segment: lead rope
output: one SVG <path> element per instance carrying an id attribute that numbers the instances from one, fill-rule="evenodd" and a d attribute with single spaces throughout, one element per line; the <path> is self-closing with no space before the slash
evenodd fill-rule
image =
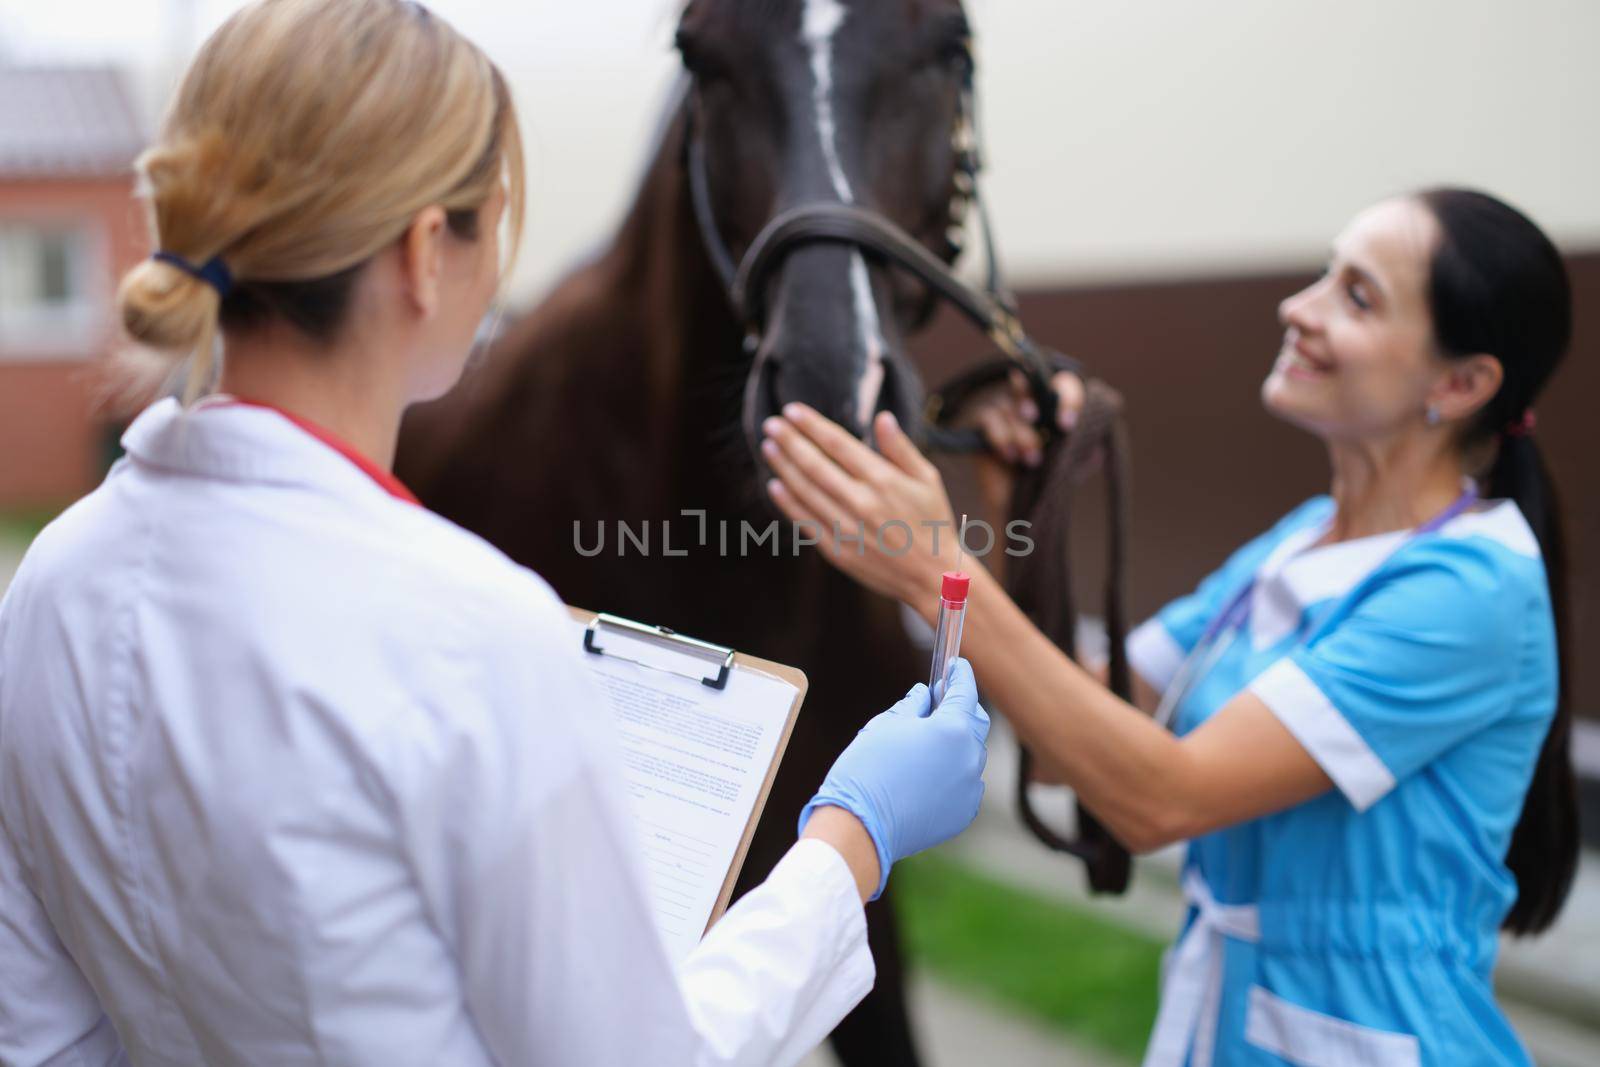
<path id="1" fill-rule="evenodd" d="M 1020 602 L 1036 601 L 1024 608 L 1047 635 L 1072 658 L 1077 659 L 1077 610 L 1071 572 L 1071 534 L 1076 488 L 1091 474 L 1097 455 L 1103 465 L 1107 519 L 1107 537 L 1103 600 L 1109 656 L 1108 682 L 1113 693 L 1127 701 L 1131 696 L 1131 678 L 1126 658 L 1125 561 L 1128 498 L 1125 429 L 1122 397 L 1101 381 L 1087 381 L 1085 403 L 1074 431 L 1057 444 L 1055 460 L 1046 464 L 1044 476 L 1035 480 L 1034 501 L 1014 499 L 1014 511 L 1029 514 L 1037 530 L 1053 531 L 1052 541 L 1028 559 L 1038 559 L 1037 568 L 1018 568 L 1010 591 Z M 1077 840 L 1069 840 L 1055 833 L 1037 814 L 1027 785 L 1033 756 L 1019 740 L 1018 808 L 1023 823 L 1047 846 L 1083 858 L 1092 891 L 1119 894 L 1127 890 L 1131 877 L 1131 855 L 1081 803 L 1077 803 Z"/>
<path id="2" fill-rule="evenodd" d="M 1070 656 L 1077 660 L 1075 591 L 1072 578 L 1071 537 L 1076 487 L 1088 480 L 1098 459 L 1106 489 L 1107 535 L 1103 604 L 1109 649 L 1109 686 L 1123 700 L 1131 699 L 1131 675 L 1126 655 L 1125 548 L 1129 503 L 1126 429 L 1121 395 L 1100 380 L 1085 380 L 1085 402 L 1072 433 L 1051 435 L 1041 467 L 1019 473 L 1011 500 L 1010 515 L 1027 518 L 1035 535 L 1044 534 L 1032 553 L 1009 562 L 1005 584 L 1008 593 L 1047 637 Z M 1050 848 L 1075 855 L 1084 862 L 1092 891 L 1119 894 L 1127 890 L 1131 877 L 1131 855 L 1080 802 L 1077 806 L 1077 839 L 1058 835 L 1040 816 L 1027 789 L 1033 755 L 1019 739 L 1019 775 L 1016 795 L 1020 819 L 1032 834 Z M 997 379 L 1013 366 L 1003 360 L 959 379 L 961 396 L 946 396 L 939 406 L 940 421 L 948 421 L 977 390 L 977 385 L 986 375 Z"/>

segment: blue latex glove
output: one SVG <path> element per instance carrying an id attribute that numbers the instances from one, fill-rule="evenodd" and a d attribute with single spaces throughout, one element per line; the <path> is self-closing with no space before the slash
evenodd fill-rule
<path id="1" fill-rule="evenodd" d="M 881 879 L 872 900 L 883 893 L 893 862 L 958 835 L 975 818 L 982 795 L 989 717 L 978 702 L 976 683 L 969 663 L 959 658 L 953 662 L 945 696 L 930 714 L 929 688 L 919 683 L 895 706 L 869 720 L 836 761 L 816 795 L 800 814 L 799 827 L 802 832 L 813 810 L 832 804 L 850 811 L 863 823 L 877 849 Z"/>

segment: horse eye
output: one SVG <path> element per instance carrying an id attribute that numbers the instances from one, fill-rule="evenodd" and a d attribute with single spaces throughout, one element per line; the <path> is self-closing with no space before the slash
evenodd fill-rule
<path id="1" fill-rule="evenodd" d="M 720 76 L 721 68 L 714 62 L 707 49 L 693 36 L 681 28 L 675 36 L 675 48 L 679 53 L 685 70 L 696 79 L 704 80 Z"/>
<path id="2" fill-rule="evenodd" d="M 970 38 L 962 37 L 948 40 L 941 45 L 937 57 L 938 64 L 959 75 L 971 74 L 975 67 L 975 63 L 971 48 Z"/>
<path id="3" fill-rule="evenodd" d="M 972 29 L 966 16 L 958 11 L 928 26 L 928 43 L 933 45 L 928 54 L 929 65 L 942 67 L 959 74 L 970 73 L 974 67 L 972 51 Z"/>
<path id="4" fill-rule="evenodd" d="M 695 43 L 685 30 L 679 29 L 676 33 L 674 39 L 674 48 L 679 54 L 685 68 L 693 72 L 694 66 L 694 55 Z"/>

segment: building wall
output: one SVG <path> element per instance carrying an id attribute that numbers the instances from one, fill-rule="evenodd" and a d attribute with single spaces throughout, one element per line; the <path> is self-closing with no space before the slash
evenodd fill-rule
<path id="1" fill-rule="evenodd" d="M 33 220 L 64 217 L 83 220 L 98 231 L 95 304 L 101 311 L 89 344 L 80 351 L 52 351 L 48 349 L 0 348 L 0 508 L 51 508 L 69 502 L 95 485 L 104 472 L 111 429 L 96 411 L 101 379 L 97 363 L 115 343 L 114 294 L 120 273 L 145 253 L 144 228 L 132 196 L 131 177 L 67 182 L 0 182 L 0 217 Z"/>
<path id="2" fill-rule="evenodd" d="M 1589 0 L 1343 0 L 1337 4 L 1275 0 L 1056 0 L 969 0 L 979 36 L 983 101 L 992 165 L 989 186 L 1000 235 L 1015 271 L 1038 284 L 1299 269 L 1317 264 L 1348 217 L 1370 201 L 1421 185 L 1456 182 L 1482 186 L 1523 207 L 1560 241 L 1576 247 L 1600 247 L 1600 137 L 1600 69 L 1588 52 L 1600 35 L 1600 4 Z"/>

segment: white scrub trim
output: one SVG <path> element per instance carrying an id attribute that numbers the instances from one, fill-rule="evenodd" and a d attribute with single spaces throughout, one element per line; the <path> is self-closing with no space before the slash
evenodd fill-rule
<path id="1" fill-rule="evenodd" d="M 1410 531 L 1395 532 L 1322 546 L 1302 554 L 1289 556 L 1275 572 L 1264 567 L 1255 589 L 1251 620 L 1251 637 L 1255 650 L 1262 651 L 1277 643 L 1294 631 L 1309 606 L 1328 599 L 1345 595 L 1392 556 L 1412 535 Z M 1325 532 L 1325 523 L 1309 530 L 1313 541 Z"/>
<path id="2" fill-rule="evenodd" d="M 1254 649 L 1262 652 L 1291 634 L 1308 608 L 1322 601 L 1347 594 L 1402 547 L 1411 531 L 1398 531 L 1312 548 L 1326 532 L 1331 516 L 1287 537 L 1260 566 L 1252 596 L 1249 630 Z M 1449 520 L 1435 535 L 1447 538 L 1484 537 L 1521 556 L 1539 559 L 1539 543 L 1514 502 L 1506 499 L 1479 511 L 1471 511 Z"/>
<path id="3" fill-rule="evenodd" d="M 1367 1067 L 1421 1067 L 1420 1046 L 1418 1037 L 1363 1026 L 1295 1005 L 1258 986 L 1251 986 L 1247 1007 L 1245 1040 L 1249 1044 L 1274 1054 L 1299 1067 L 1346 1067 L 1355 1063 Z"/>
<path id="4" fill-rule="evenodd" d="M 1515 554 L 1534 559 L 1542 557 L 1538 540 L 1514 501 L 1506 500 L 1484 511 L 1465 514 L 1453 520 L 1442 528 L 1441 535 L 1461 538 L 1475 536 L 1485 537 Z"/>
<path id="5" fill-rule="evenodd" d="M 1261 699 L 1326 772 L 1357 811 L 1365 811 L 1395 787 L 1395 777 L 1331 701 L 1299 666 L 1286 657 L 1273 664 L 1251 683 L 1248 690 Z"/>
<path id="6" fill-rule="evenodd" d="M 1187 653 L 1158 618 L 1152 618 L 1135 629 L 1126 639 L 1126 650 L 1129 663 L 1138 675 L 1159 692 L 1166 692 L 1181 669 Z"/>
<path id="7" fill-rule="evenodd" d="M 1254 905 L 1224 905 L 1217 902 L 1199 872 L 1191 867 L 1184 873 L 1183 888 L 1188 901 L 1196 910 L 1195 919 L 1167 957 L 1159 1012 L 1142 1065 L 1148 1067 L 1212 1067 L 1224 977 L 1224 936 L 1253 943 L 1260 940 L 1259 909 Z"/>

